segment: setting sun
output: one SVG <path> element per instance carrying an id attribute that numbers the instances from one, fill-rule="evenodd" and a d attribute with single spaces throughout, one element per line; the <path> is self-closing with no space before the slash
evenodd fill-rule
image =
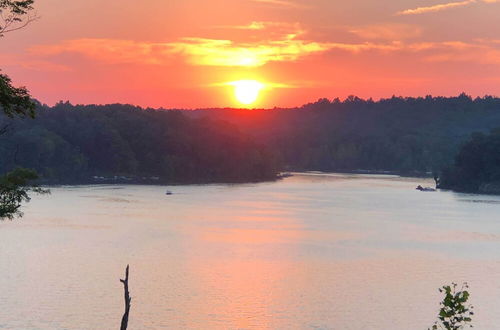
<path id="1" fill-rule="evenodd" d="M 254 103 L 257 99 L 261 90 L 264 88 L 264 84 L 254 80 L 241 80 L 239 81 L 235 81 L 230 83 L 230 85 L 234 86 L 234 94 L 236 99 L 241 103 L 247 105 Z"/>

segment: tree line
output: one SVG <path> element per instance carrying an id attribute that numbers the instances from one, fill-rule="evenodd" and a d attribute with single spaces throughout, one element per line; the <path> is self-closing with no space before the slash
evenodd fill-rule
<path id="1" fill-rule="evenodd" d="M 282 168 L 292 170 L 393 172 L 404 175 L 426 175 L 437 174 L 452 163 L 461 145 L 475 132 L 486 132 L 500 126 L 500 99 L 490 96 L 473 99 L 464 93 L 456 97 L 434 97 L 430 96 L 414 98 L 394 97 L 377 101 L 365 100 L 352 96 L 342 101 L 338 99 L 331 100 L 322 99 L 295 109 L 285 109 L 237 111 L 231 109 L 211 110 L 199 110 L 192 112 L 186 112 L 190 117 L 220 119 L 228 121 L 270 148 L 279 159 Z"/>
<path id="2" fill-rule="evenodd" d="M 53 183 L 84 183 L 114 180 L 136 182 L 181 183 L 235 182 L 261 181 L 275 178 L 278 168 L 273 156 L 269 149 L 243 133 L 232 124 L 216 119 L 203 118 L 193 119 L 178 111 L 165 111 L 140 108 L 128 105 L 84 106 L 61 102 L 52 108 L 37 103 L 36 118 L 30 120 L 2 117 L 8 129 L 0 141 L 0 151 L 3 156 L 0 160 L 0 172 L 6 172 L 18 167 L 34 169 L 42 177 L 42 182 Z"/>
<path id="3" fill-rule="evenodd" d="M 500 126 L 500 99 L 489 96 L 474 99 L 464 94 L 457 97 L 433 97 L 409 98 L 395 97 L 378 101 L 349 97 L 343 101 L 322 99 L 295 109 L 247 110 L 233 109 L 181 110 L 148 109 L 122 104 L 100 105 L 73 105 L 68 102 L 60 102 L 52 107 L 37 103 L 35 120 L 12 119 L 4 116 L 0 119 L 10 128 L 0 141 L 0 172 L 5 172 L 19 166 L 35 169 L 47 183 L 84 183 L 118 177 L 127 180 L 157 180 L 162 183 L 240 182 L 274 179 L 279 171 L 295 170 L 391 172 L 406 175 L 428 175 L 439 172 L 452 163 L 461 145 L 475 132 L 485 132 Z"/>

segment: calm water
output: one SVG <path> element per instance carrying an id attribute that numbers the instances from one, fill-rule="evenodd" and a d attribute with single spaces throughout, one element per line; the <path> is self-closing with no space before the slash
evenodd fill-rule
<path id="1" fill-rule="evenodd" d="M 188 186 L 168 187 L 175 195 L 165 196 L 166 187 L 144 186 L 94 186 L 53 188 L 51 196 L 36 197 L 25 209 L 25 217 L 21 220 L 0 223 L 0 329 L 118 329 L 123 309 L 123 287 L 119 281 L 128 262 L 131 268 L 130 288 L 132 296 L 130 329 L 425 329 L 434 322 L 440 298 L 437 288 L 452 281 L 468 281 L 476 311 L 475 324 L 477 329 L 500 329 L 500 197 L 458 194 L 449 192 L 424 193 L 413 190 L 417 184 L 432 185 L 424 180 L 380 176 L 326 175 L 298 175 L 278 182 L 261 184 Z"/>

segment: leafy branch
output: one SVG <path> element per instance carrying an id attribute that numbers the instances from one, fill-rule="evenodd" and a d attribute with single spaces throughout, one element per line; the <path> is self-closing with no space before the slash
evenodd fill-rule
<path id="1" fill-rule="evenodd" d="M 32 184 L 38 177 L 37 173 L 30 169 L 18 168 L 0 177 L 0 220 L 5 219 L 13 219 L 22 216 L 22 212 L 20 211 L 21 203 L 30 201 L 31 199 L 29 195 L 30 192 L 41 194 L 50 194 L 49 190 L 40 187 Z"/>
<path id="2" fill-rule="evenodd" d="M 32 99 L 27 89 L 23 87 L 14 87 L 11 83 L 11 79 L 6 75 L 0 73 L 0 110 L 9 117 L 11 118 L 16 115 L 34 118 L 35 114 L 35 104 Z"/>
<path id="3" fill-rule="evenodd" d="M 467 283 L 463 283 L 462 287 L 457 292 L 457 284 L 453 282 L 451 286 L 444 286 L 438 290 L 446 295 L 440 304 L 441 308 L 438 315 L 438 321 L 429 329 L 432 330 L 442 329 L 451 330 L 459 330 L 468 327 L 474 327 L 470 324 L 474 315 L 473 306 L 467 303 L 470 295 L 467 289 L 469 288 Z"/>
<path id="4" fill-rule="evenodd" d="M 0 0 L 0 38 L 6 33 L 14 31 L 21 29 L 25 27 L 32 22 L 38 19 L 39 17 L 36 13 L 32 13 L 34 0 L 13 1 L 11 0 Z"/>

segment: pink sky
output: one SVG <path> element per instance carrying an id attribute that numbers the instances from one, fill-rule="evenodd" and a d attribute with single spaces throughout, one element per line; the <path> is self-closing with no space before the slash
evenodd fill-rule
<path id="1" fill-rule="evenodd" d="M 470 0 L 460 1 L 432 0 L 353 0 L 347 1 L 309 0 L 145 0 L 140 2 L 129 0 L 37 0 L 35 5 L 41 18 L 22 30 L 5 35 L 0 41 L 0 68 L 12 77 L 16 84 L 27 86 L 34 97 L 47 104 L 67 99 L 73 103 L 130 103 L 150 107 L 185 108 L 237 106 L 232 90 L 226 83 L 234 80 L 255 79 L 267 85 L 254 107 L 296 106 L 324 97 L 330 98 L 354 95 L 377 98 L 393 96 L 454 95 L 464 92 L 474 95 L 500 95 L 500 0 Z"/>

